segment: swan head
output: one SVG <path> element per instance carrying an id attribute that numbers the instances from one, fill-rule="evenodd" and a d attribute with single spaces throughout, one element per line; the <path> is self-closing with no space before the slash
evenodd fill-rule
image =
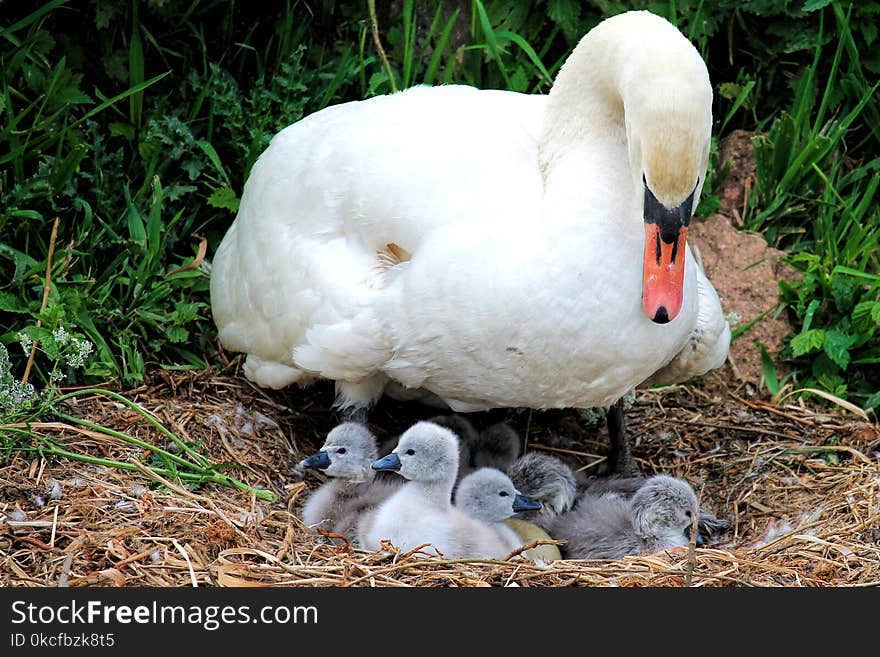
<path id="1" fill-rule="evenodd" d="M 687 228 L 698 201 L 708 163 L 712 121 L 712 87 L 704 60 L 688 39 L 670 21 L 646 11 L 631 11 L 606 19 L 586 34 L 562 67 L 550 93 L 542 138 L 542 169 L 547 176 L 573 143 L 587 144 L 587 152 L 606 141 L 625 140 L 632 183 L 631 189 L 624 180 L 609 179 L 634 194 L 633 203 L 644 203 L 643 217 L 645 234 L 642 305 L 650 320 L 662 324 L 674 320 L 682 307 Z"/>
<path id="2" fill-rule="evenodd" d="M 542 503 L 520 493 L 506 474 L 494 468 L 483 467 L 464 477 L 459 484 L 455 494 L 456 505 L 471 516 L 490 523 L 499 522 L 519 512 L 540 509 Z"/>
<path id="3" fill-rule="evenodd" d="M 628 79 L 625 93 L 625 123 L 630 164 L 643 200 L 644 236 L 642 303 L 645 314 L 655 323 L 664 324 L 675 319 L 682 306 L 687 234 L 689 223 L 698 203 L 708 163 L 712 120 L 712 90 L 704 62 L 690 44 L 686 42 L 686 47 L 673 58 L 650 62 L 649 69 L 637 83 Z"/>
<path id="4" fill-rule="evenodd" d="M 329 432 L 321 450 L 299 462 L 302 467 L 322 470 L 326 475 L 358 483 L 368 480 L 373 476 L 369 466 L 377 458 L 377 449 L 375 437 L 364 425 L 353 422 L 347 422 L 337 426 Z"/>
<path id="5" fill-rule="evenodd" d="M 377 471 L 395 471 L 407 479 L 424 482 L 442 482 L 455 479 L 458 468 L 459 458 L 458 438 L 452 431 L 431 422 L 422 421 L 415 424 L 404 432 L 400 437 L 398 444 L 391 453 L 373 463 L 372 468 Z"/>
<path id="6" fill-rule="evenodd" d="M 691 486 L 685 481 L 664 475 L 657 475 L 650 478 L 635 494 L 632 501 L 633 524 L 638 535 L 649 542 L 659 542 L 668 546 L 683 546 L 689 543 L 694 514 L 699 514 L 699 506 L 697 498 Z M 697 541 L 699 546 L 702 542 L 698 534 Z"/>

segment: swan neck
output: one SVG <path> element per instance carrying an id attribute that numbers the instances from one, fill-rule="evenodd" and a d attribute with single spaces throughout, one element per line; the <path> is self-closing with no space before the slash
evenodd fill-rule
<path id="1" fill-rule="evenodd" d="M 708 155 L 708 137 L 711 131 L 711 86 L 705 64 L 693 45 L 669 22 L 648 12 L 629 12 L 606 20 L 585 35 L 561 68 L 550 93 L 539 145 L 541 168 L 546 183 L 552 170 L 570 158 L 585 158 L 584 152 L 624 153 L 623 165 L 628 168 L 635 190 L 641 190 L 642 177 L 646 171 L 651 184 L 651 160 L 666 161 L 670 154 L 681 155 L 688 162 L 676 161 L 676 168 L 698 171 L 704 149 Z M 670 198 L 680 192 L 670 185 Z M 689 193 L 693 188 L 693 180 L 688 177 Z M 657 165 L 657 177 L 665 175 Z"/>
<path id="2" fill-rule="evenodd" d="M 429 502 L 439 508 L 445 508 L 451 504 L 451 499 L 455 481 L 452 479 L 439 481 L 411 481 L 406 484 L 410 489 L 413 494 L 417 495 L 419 499 Z"/>

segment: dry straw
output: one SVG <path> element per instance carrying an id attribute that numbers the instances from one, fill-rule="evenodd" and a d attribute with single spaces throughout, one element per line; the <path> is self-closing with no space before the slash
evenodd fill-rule
<path id="1" fill-rule="evenodd" d="M 700 493 L 702 503 L 732 523 L 733 531 L 725 542 L 691 551 L 686 548 L 614 561 L 562 561 L 540 566 L 518 555 L 506 560 L 443 560 L 420 551 L 405 554 L 369 553 L 331 544 L 306 530 L 296 516 L 306 493 L 320 482 L 310 474 L 304 481 L 293 465 L 320 443 L 337 418 L 329 407 L 333 390 L 320 387 L 271 395 L 248 385 L 239 375 L 217 376 L 206 373 L 164 373 L 151 384 L 126 393 L 189 444 L 201 445 L 210 461 L 226 463 L 233 477 L 280 494 L 277 503 L 260 501 L 245 492 L 210 484 L 195 491 L 169 479 L 157 487 L 147 453 L 115 438 L 56 421 L 34 426 L 34 433 L 62 440 L 70 451 L 140 464 L 135 473 L 18 451 L 0 469 L 0 585 L 33 586 L 856 586 L 880 584 L 880 433 L 875 425 L 837 410 L 820 410 L 801 404 L 774 405 L 740 396 L 716 385 L 715 390 L 678 388 L 642 393 L 627 415 L 636 458 L 646 472 L 662 471 L 689 479 Z M 505 417 L 528 437 L 529 449 L 551 449 L 589 473 L 606 447 L 604 428 L 591 426 L 577 411 L 521 413 L 509 411 L 474 417 L 487 423 Z M 66 411 L 173 451 L 174 446 L 128 407 L 98 396 L 69 402 Z M 387 437 L 433 411 L 383 403 L 371 417 L 380 436 Z"/>

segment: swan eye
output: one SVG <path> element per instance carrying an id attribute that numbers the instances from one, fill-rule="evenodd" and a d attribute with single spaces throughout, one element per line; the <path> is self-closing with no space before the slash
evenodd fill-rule
<path id="1" fill-rule="evenodd" d="M 337 450 L 337 454 L 345 454 L 347 450 L 343 447 L 344 448 L 340 448 Z"/>
<path id="2" fill-rule="evenodd" d="M 406 450 L 405 454 L 411 456 L 415 454 L 415 452 L 412 448 Z"/>
<path id="3" fill-rule="evenodd" d="M 502 491 L 498 494 L 502 497 L 506 497 L 509 496 L 509 493 L 505 491 Z"/>
<path id="4" fill-rule="evenodd" d="M 691 518 L 692 516 L 692 512 L 689 510 L 688 509 L 685 513 L 685 514 L 687 518 Z"/>

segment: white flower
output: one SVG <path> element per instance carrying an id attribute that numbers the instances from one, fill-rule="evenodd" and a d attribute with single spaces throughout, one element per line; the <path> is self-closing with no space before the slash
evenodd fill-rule
<path id="1" fill-rule="evenodd" d="M 69 366 L 74 368 L 78 368 L 84 365 L 86 357 L 90 355 L 93 350 L 93 346 L 91 342 L 87 340 L 71 337 L 70 339 L 73 352 L 66 354 L 65 358 Z"/>
<path id="2" fill-rule="evenodd" d="M 16 336 L 25 354 L 29 354 L 33 346 L 33 341 L 26 333 L 22 332 L 18 332 Z"/>
<path id="3" fill-rule="evenodd" d="M 52 334 L 55 341 L 58 346 L 64 346 L 69 341 L 70 337 L 66 330 L 62 325 L 54 330 Z"/>

